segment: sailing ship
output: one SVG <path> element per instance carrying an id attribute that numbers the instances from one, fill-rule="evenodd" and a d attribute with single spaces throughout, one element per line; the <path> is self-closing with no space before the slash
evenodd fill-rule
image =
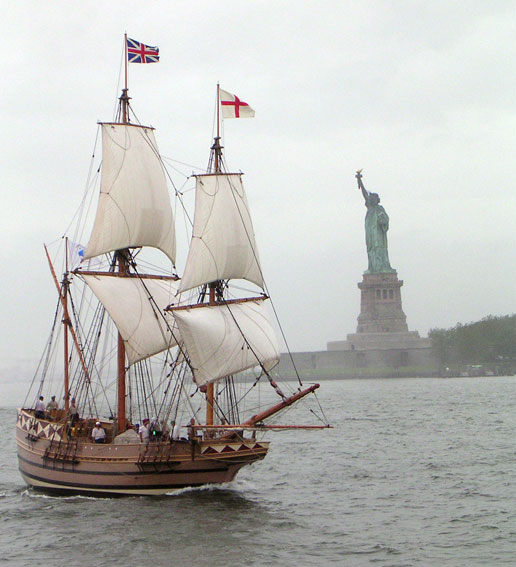
<path id="1" fill-rule="evenodd" d="M 115 120 L 98 124 L 102 134 L 100 193 L 88 245 L 84 248 L 76 243 L 82 229 L 59 240 L 58 251 L 63 253 L 63 277 L 58 278 L 50 247 L 44 247 L 58 298 L 49 339 L 23 408 L 18 410 L 16 432 L 19 468 L 25 483 L 38 490 L 67 493 L 161 495 L 178 488 L 230 482 L 241 468 L 265 458 L 270 444 L 263 438 L 269 430 L 306 427 L 315 429 L 328 426 L 315 396 L 313 413 L 321 420 L 314 425 L 269 423 L 298 401 L 315 392 L 319 384 L 303 385 L 300 379 L 287 391 L 278 378 L 279 345 L 269 315 L 269 298 L 262 272 L 242 174 L 227 171 L 220 135 L 220 90 L 217 85 L 217 126 L 206 172 L 195 174 L 195 206 L 188 253 L 182 277 L 176 271 L 176 216 L 171 203 L 164 157 L 159 154 L 153 127 L 137 124 L 128 94 L 127 73 Z M 57 393 L 63 403 L 44 406 L 45 401 Z M 174 198 L 182 207 L 184 193 L 176 189 Z M 242 281 L 259 290 L 251 293 L 237 284 Z M 154 258 L 167 261 L 167 269 L 158 269 Z M 144 252 L 150 248 L 159 250 L 146 259 Z"/>

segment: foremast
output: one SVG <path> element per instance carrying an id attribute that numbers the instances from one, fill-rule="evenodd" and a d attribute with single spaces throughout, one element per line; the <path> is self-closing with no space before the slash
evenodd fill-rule
<path id="1" fill-rule="evenodd" d="M 211 148 L 210 157 L 208 168 L 208 173 L 220 174 L 222 162 L 222 147 L 220 143 L 220 87 L 217 83 L 217 130 L 214 142 Z M 214 425 L 215 386 L 213 381 L 206 385 L 206 425 L 210 426 Z M 220 290 L 221 280 L 216 280 L 209 283 L 209 304 L 213 306 L 217 304 L 217 297 L 217 290 Z"/>
<path id="2" fill-rule="evenodd" d="M 272 386 L 281 398 L 281 402 L 254 416 L 250 419 L 241 424 L 235 423 L 232 427 L 242 426 L 248 429 L 262 424 L 263 420 L 271 417 L 295 402 L 316 390 L 320 384 L 316 384 L 304 389 L 300 389 L 290 396 L 285 396 L 269 374 L 269 361 L 260 362 L 262 373 L 266 374 Z M 228 178 L 233 175 L 226 172 L 223 162 L 220 128 L 220 108 L 221 102 L 219 85 L 217 83 L 217 128 L 210 154 L 207 171 L 207 175 L 218 179 L 212 182 L 216 187 L 208 186 L 217 193 L 221 191 L 221 187 Z M 233 305 L 256 301 L 260 298 L 250 298 L 238 300 L 225 300 L 223 294 L 225 280 L 219 278 L 209 282 L 207 286 L 209 291 L 208 305 L 212 307 L 225 306 L 230 310 Z M 216 403 L 214 392 L 214 386 L 217 380 L 213 378 L 199 387 L 206 396 L 206 430 L 217 429 L 226 425 L 225 419 L 222 425 L 216 425 L 214 421 L 214 407 Z M 244 233 L 249 240 L 249 244 L 256 267 L 254 274 L 239 275 L 255 283 L 264 289 L 265 287 L 260 267 L 251 222 L 244 229 Z M 232 197 L 236 197 L 235 193 L 243 195 L 243 186 L 240 193 L 240 186 L 230 181 Z M 248 349 L 253 350 L 253 346 L 244 338 Z M 183 286 L 187 289 L 193 285 L 190 281 Z M 175 314 L 179 315 L 179 311 L 185 308 L 179 307 L 175 309 Z M 247 204 L 244 196 L 242 201 L 247 211 Z M 213 248 L 217 248 L 217 241 L 211 243 Z M 236 315 L 231 312 L 231 317 L 236 320 Z M 265 292 L 261 299 L 267 299 Z M 188 279 L 186 272 L 184 278 Z M 218 233 L 212 227 L 213 232 Z M 272 366 L 276 365 L 273 361 Z M 279 352 L 277 354 L 279 360 Z"/>

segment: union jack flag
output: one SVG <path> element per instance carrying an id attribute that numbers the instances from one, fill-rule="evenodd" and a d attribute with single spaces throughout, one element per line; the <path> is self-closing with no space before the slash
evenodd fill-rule
<path id="1" fill-rule="evenodd" d="M 127 38 L 127 48 L 128 62 L 133 63 L 150 63 L 159 62 L 159 51 L 158 47 L 154 47 L 143 44 L 135 40 Z"/>

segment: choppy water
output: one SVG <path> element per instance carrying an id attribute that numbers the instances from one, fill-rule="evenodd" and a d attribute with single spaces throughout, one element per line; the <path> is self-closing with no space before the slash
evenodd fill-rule
<path id="1" fill-rule="evenodd" d="M 109 566 L 145 565 L 224 566 L 413 566 L 483 566 L 516 565 L 516 454 L 514 436 L 516 424 L 516 378 L 360 380 L 323 382 L 320 397 L 334 430 L 274 434 L 267 459 L 242 471 L 235 482 L 225 487 L 185 490 L 162 498 L 122 498 L 46 497 L 27 489 L 18 474 L 14 438 L 15 412 L 11 409 L 0 409 L 2 427 L 0 475 L 0 565 Z"/>

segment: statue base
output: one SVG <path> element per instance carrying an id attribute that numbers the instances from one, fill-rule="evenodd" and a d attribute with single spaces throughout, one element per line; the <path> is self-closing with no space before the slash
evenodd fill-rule
<path id="1" fill-rule="evenodd" d="M 335 341 L 327 343 L 327 351 L 337 351 L 378 352 L 375 357 L 369 357 L 377 364 L 390 362 L 390 358 L 394 357 L 398 364 L 406 365 L 410 359 L 409 352 L 421 349 L 428 351 L 431 345 L 429 339 L 422 339 L 417 331 L 408 331 L 406 316 L 402 309 L 401 288 L 404 282 L 398 279 L 396 270 L 392 272 L 378 273 L 364 273 L 362 281 L 357 285 L 361 291 L 361 306 L 356 333 L 348 334 L 345 341 Z M 393 356 L 387 356 L 389 350 Z M 381 356 L 380 351 L 386 353 Z"/>
<path id="2" fill-rule="evenodd" d="M 394 269 L 391 273 L 364 273 L 362 281 L 357 285 L 361 291 L 361 310 L 358 317 L 357 334 L 370 333 L 408 332 L 408 327 L 406 321 L 406 316 L 402 309 L 401 290 L 404 281 L 398 279 L 397 273 Z"/>

